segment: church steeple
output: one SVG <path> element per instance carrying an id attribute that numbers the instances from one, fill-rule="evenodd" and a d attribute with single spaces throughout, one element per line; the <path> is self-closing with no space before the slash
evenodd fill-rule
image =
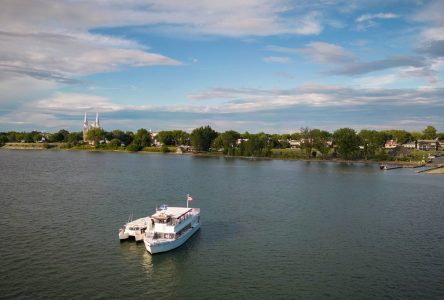
<path id="1" fill-rule="evenodd" d="M 100 128 L 99 117 L 99 113 L 97 111 L 96 115 L 95 126 L 95 128 Z"/>
<path id="2" fill-rule="evenodd" d="M 86 127 L 87 129 L 88 125 L 87 115 L 85 111 L 84 120 L 83 127 L 85 128 Z"/>

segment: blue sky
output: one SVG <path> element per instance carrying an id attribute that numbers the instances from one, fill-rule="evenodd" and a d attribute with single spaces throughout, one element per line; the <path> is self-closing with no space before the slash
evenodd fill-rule
<path id="1" fill-rule="evenodd" d="M 390 0 L 351 0 L 287 1 L 283 0 L 207 1 L 201 0 L 53 1 L 41 0 L 29 1 L 5 0 L 0 5 L 0 130 L 81 130 L 84 111 L 93 119 L 96 111 L 100 111 L 103 127 L 107 130 L 149 128 L 155 130 L 182 129 L 188 131 L 207 124 L 219 131 L 232 129 L 244 132 L 294 132 L 305 126 L 333 131 L 342 127 L 381 129 L 421 130 L 429 124 L 444 132 L 444 87 L 443 83 L 444 51 L 444 1 Z"/>

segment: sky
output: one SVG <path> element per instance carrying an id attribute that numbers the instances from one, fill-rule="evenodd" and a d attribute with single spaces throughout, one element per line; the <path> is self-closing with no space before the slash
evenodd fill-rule
<path id="1" fill-rule="evenodd" d="M 104 130 L 146 128 L 154 131 L 178 129 L 188 131 L 207 124 L 217 131 L 234 130 L 242 132 L 292 133 L 303 127 L 318 128 L 331 131 L 344 127 L 359 129 L 402 129 L 419 132 L 429 124 L 444 133 L 444 1 L 408 0 L 241 0 L 208 1 L 202 0 L 98 0 L 94 1 L 76 0 L 1 0 L 0 5 L 0 131 L 19 130 L 35 130 L 53 132 L 63 129 L 81 131 L 85 111 L 91 121 L 99 113 Z"/>

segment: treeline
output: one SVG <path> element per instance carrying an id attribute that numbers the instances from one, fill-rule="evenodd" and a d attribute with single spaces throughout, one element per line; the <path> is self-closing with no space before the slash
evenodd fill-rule
<path id="1" fill-rule="evenodd" d="M 386 130 L 380 131 L 364 129 L 358 132 L 350 128 L 342 128 L 331 133 L 327 131 L 305 127 L 292 134 L 241 133 L 231 130 L 220 133 L 215 131 L 209 125 L 194 129 L 191 133 L 180 130 L 164 131 L 154 134 L 142 128 L 135 132 L 118 130 L 108 132 L 100 128 L 89 130 L 87 139 L 93 142 L 95 148 L 118 149 L 124 149 L 130 151 L 138 151 L 151 146 L 187 146 L 198 152 L 219 152 L 231 156 L 243 156 L 268 157 L 273 155 L 272 149 L 285 149 L 291 146 L 299 148 L 302 156 L 308 158 L 315 157 L 325 159 L 336 157 L 344 159 L 376 159 L 380 160 L 387 159 L 387 152 L 383 147 L 387 140 L 396 140 L 401 144 L 422 139 L 437 139 L 444 140 L 444 133 L 438 133 L 433 126 L 428 126 L 421 132 L 408 132 L 404 130 Z M 0 145 L 9 142 L 36 142 L 63 143 L 65 147 L 84 147 L 82 132 L 69 132 L 65 129 L 51 134 L 34 131 L 30 132 L 0 132 Z"/>

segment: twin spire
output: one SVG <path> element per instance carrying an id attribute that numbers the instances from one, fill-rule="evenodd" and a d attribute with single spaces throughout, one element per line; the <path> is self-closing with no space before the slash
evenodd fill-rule
<path id="1" fill-rule="evenodd" d="M 97 111 L 96 116 L 96 118 L 94 123 L 89 126 L 89 122 L 88 121 L 86 111 L 84 117 L 84 122 L 83 126 L 87 128 L 91 127 L 94 128 L 100 128 L 99 114 Z"/>

